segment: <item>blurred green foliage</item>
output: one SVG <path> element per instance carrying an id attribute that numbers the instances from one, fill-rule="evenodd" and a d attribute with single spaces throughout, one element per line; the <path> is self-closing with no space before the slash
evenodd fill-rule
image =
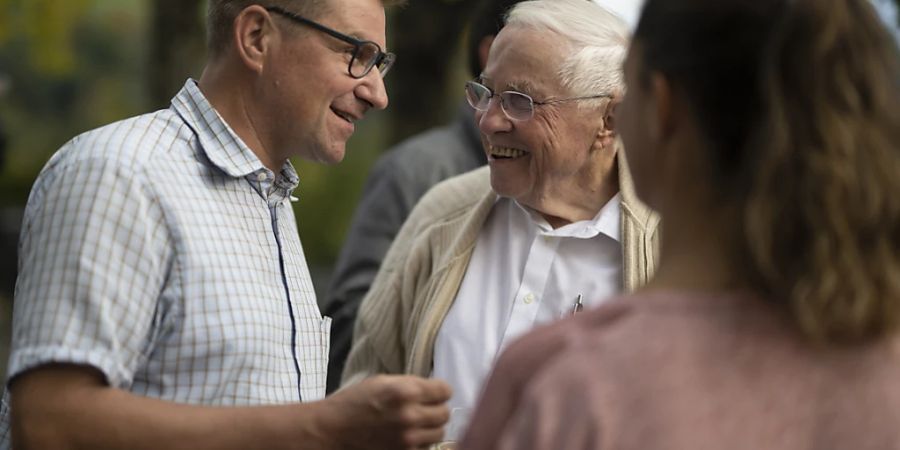
<path id="1" fill-rule="evenodd" d="M 0 170 L 0 208 L 23 206 L 35 177 L 52 153 L 77 134 L 125 118 L 146 112 L 166 101 L 150 94 L 159 72 L 153 62 L 154 27 L 151 21 L 156 0 L 0 0 L 0 85 L 6 85 L 5 93 L 0 92 L 0 121 L 9 138 L 5 164 Z M 398 86 L 389 81 L 388 87 L 394 101 L 389 111 L 372 113 L 359 126 L 349 144 L 346 159 L 339 165 L 325 166 L 294 160 L 301 178 L 294 207 L 307 258 L 313 266 L 331 266 L 340 248 L 371 164 L 388 146 L 405 136 L 452 116 L 465 75 L 458 40 L 449 39 L 448 26 L 459 36 L 463 25 L 451 22 L 447 15 L 450 7 L 468 7 L 470 0 L 424 0 L 389 13 L 389 29 L 392 21 L 412 20 L 399 15 L 425 16 L 420 20 L 433 25 L 422 29 L 434 36 L 415 35 L 410 29 L 390 32 L 391 48 L 411 47 L 411 43 L 443 49 L 434 58 L 446 67 L 458 67 L 441 80 L 421 76 L 417 87 L 404 85 L 402 89 L 415 91 L 412 105 L 405 106 Z M 420 71 L 423 57 L 401 57 L 392 77 L 405 82 L 403 71 Z M 181 77 L 197 76 L 196 67 L 165 67 Z M 15 267 L 14 261 L 2 261 L 4 267 Z M 186 14 L 203 14 L 204 8 L 198 11 L 181 11 Z M 181 87 L 172 85 L 170 97 Z M 169 42 L 176 47 L 184 42 Z M 199 53 L 193 61 L 203 60 Z M 0 286 L 1 292 L 12 287 Z M 396 131 L 401 124 L 404 132 Z M 441 46 L 431 43 L 440 40 Z"/>
<path id="2" fill-rule="evenodd" d="M 153 62 L 152 43 L 158 43 L 152 23 L 153 10 L 164 0 L 0 0 L 0 123 L 8 136 L 6 160 L 0 171 L 0 208 L 21 207 L 40 168 L 54 151 L 77 134 L 108 123 L 151 110 L 177 91 L 183 79 L 196 74 L 196 67 L 164 67 L 175 76 L 161 90 L 157 88 L 162 73 Z M 333 167 L 294 160 L 302 179 L 294 206 L 307 257 L 313 265 L 329 266 L 337 256 L 370 166 L 379 155 L 399 139 L 450 118 L 460 96 L 462 81 L 468 76 L 459 43 L 463 18 L 477 2 L 474 0 L 411 0 L 407 6 L 388 11 L 388 43 L 400 58 L 387 81 L 392 104 L 387 111 L 371 113 L 350 141 L 345 161 Z M 199 51 L 179 37 L 168 42 L 179 50 Z M 0 255 L 0 267 L 15 267 L 10 255 Z M 176 14 L 203 14 L 204 9 L 182 8 Z M 182 54 L 168 65 L 184 64 Z M 194 62 L 202 60 L 203 54 L 197 54 Z M 0 292 L 12 288 L 0 286 Z"/>
<path id="3" fill-rule="evenodd" d="M 0 95 L 0 118 L 8 139 L 5 164 L 0 173 L 0 206 L 22 205 L 38 171 L 56 149 L 80 132 L 139 113 L 144 102 L 142 71 L 143 58 L 142 33 L 144 18 L 140 0 L 0 0 L 0 75 L 5 86 L 5 93 Z"/>

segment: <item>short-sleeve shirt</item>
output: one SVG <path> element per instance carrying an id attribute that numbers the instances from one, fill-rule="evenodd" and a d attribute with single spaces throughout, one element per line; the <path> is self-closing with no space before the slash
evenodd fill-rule
<path id="1" fill-rule="evenodd" d="M 139 395 L 188 404 L 219 405 L 255 405 L 318 400 L 324 396 L 330 321 L 319 312 L 290 200 L 299 178 L 288 161 L 277 174 L 266 168 L 210 105 L 193 79 L 188 81 L 169 108 L 115 123 L 80 135 L 61 148 L 46 165 L 32 188 L 23 222 L 8 379 L 46 363 L 68 363 L 91 366 L 102 372 L 110 386 Z M 8 448 L 8 399 L 5 394 L 0 425 L 0 448 Z"/>

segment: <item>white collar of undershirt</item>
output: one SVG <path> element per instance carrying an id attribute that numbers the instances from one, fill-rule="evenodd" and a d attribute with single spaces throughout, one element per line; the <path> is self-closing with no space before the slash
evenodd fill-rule
<path id="1" fill-rule="evenodd" d="M 593 238 L 602 233 L 620 243 L 620 211 L 621 194 L 617 193 L 604 205 L 592 219 L 574 222 L 555 229 L 546 221 L 540 213 L 509 198 L 530 220 L 533 225 L 539 230 L 540 234 L 548 236 L 567 237 L 586 239 Z"/>

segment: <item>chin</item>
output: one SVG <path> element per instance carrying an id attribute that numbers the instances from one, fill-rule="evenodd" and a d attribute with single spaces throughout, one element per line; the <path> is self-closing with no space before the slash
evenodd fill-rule
<path id="1" fill-rule="evenodd" d="M 342 145 L 338 148 L 323 148 L 316 152 L 315 162 L 327 165 L 332 165 L 340 163 L 344 158 L 346 153 L 346 149 L 345 145 Z"/>
<path id="2" fill-rule="evenodd" d="M 509 180 L 502 177 L 496 176 L 495 177 L 492 171 L 491 180 L 491 186 L 493 191 L 498 195 L 502 197 L 512 198 L 516 199 L 522 196 L 527 190 L 521 186 L 522 183 L 515 180 Z"/>
<path id="3" fill-rule="evenodd" d="M 345 155 L 342 151 L 339 155 L 332 155 L 328 158 L 321 161 L 319 161 L 323 164 L 330 165 L 335 165 L 341 163 L 343 160 Z"/>

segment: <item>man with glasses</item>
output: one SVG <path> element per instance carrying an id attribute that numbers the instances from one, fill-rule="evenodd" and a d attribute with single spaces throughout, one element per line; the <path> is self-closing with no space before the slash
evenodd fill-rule
<path id="1" fill-rule="evenodd" d="M 344 373 L 344 383 L 349 385 L 376 373 L 409 373 L 446 380 L 452 387 L 450 430 L 459 434 L 500 349 L 533 327 L 596 305 L 622 290 L 633 290 L 646 282 L 653 272 L 658 245 L 656 216 L 636 199 L 617 134 L 614 111 L 625 91 L 621 65 L 627 49 L 628 26 L 601 6 L 583 0 L 537 0 L 517 4 L 494 41 L 481 76 L 465 85 L 466 98 L 474 110 L 488 166 L 438 184 L 418 203 L 396 238 L 372 287 L 360 306 L 353 344 Z"/>
<path id="2" fill-rule="evenodd" d="M 8 384 L 0 415 L 0 449 L 12 448 L 314 448 L 318 449 L 415 448 L 440 440 L 448 412 L 444 404 L 450 393 L 446 384 L 414 377 L 378 377 L 324 399 L 330 323 L 318 310 L 290 202 L 299 178 L 287 158 L 298 157 L 325 163 L 341 162 L 355 123 L 371 109 L 387 107 L 383 78 L 395 58 L 385 51 L 385 7 L 380 0 L 274 0 L 261 4 L 244 0 L 209 1 L 209 61 L 199 81 L 189 80 L 167 109 L 112 124 L 74 138 L 51 159 L 33 186 L 23 225 Z"/>

